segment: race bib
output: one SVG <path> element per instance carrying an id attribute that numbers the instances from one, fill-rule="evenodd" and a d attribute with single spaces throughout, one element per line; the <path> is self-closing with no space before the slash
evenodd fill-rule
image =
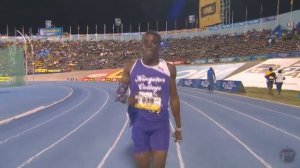
<path id="1" fill-rule="evenodd" d="M 137 103 L 136 102 L 135 107 L 140 109 L 149 110 L 150 112 L 154 112 L 158 113 L 160 112 L 161 104 L 161 98 L 155 95 L 154 96 L 152 92 L 140 92 L 138 93 L 140 94 L 136 95 Z"/>

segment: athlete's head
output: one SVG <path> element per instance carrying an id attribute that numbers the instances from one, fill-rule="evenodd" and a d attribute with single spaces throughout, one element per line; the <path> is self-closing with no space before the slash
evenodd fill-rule
<path id="1" fill-rule="evenodd" d="M 161 45 L 161 38 L 159 34 L 155 32 L 146 32 L 143 37 L 142 42 L 143 54 L 143 58 L 147 61 L 153 60 L 154 59 L 158 59 L 159 57 L 160 43 Z"/>

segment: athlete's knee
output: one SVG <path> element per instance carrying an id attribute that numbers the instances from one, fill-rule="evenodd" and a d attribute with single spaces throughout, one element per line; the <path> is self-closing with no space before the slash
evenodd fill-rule
<path id="1" fill-rule="evenodd" d="M 136 167 L 139 168 L 149 168 L 150 162 L 149 160 L 150 154 L 149 152 L 140 152 L 142 153 L 138 153 L 134 154 L 134 158 L 136 163 Z"/>
<path id="2" fill-rule="evenodd" d="M 167 153 L 167 151 L 153 151 L 152 156 L 152 167 L 155 168 L 164 168 L 166 163 Z"/>

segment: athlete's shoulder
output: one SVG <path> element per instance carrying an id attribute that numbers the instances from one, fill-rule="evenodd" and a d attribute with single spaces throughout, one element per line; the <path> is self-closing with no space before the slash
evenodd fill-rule
<path id="1" fill-rule="evenodd" d="M 126 63 L 124 67 L 125 72 L 126 71 L 130 71 L 131 70 L 133 66 L 136 62 L 138 59 L 132 59 Z"/>
<path id="2" fill-rule="evenodd" d="M 169 70 L 171 76 L 175 76 L 174 75 L 176 76 L 176 66 L 173 64 L 166 62 L 166 64 Z"/>

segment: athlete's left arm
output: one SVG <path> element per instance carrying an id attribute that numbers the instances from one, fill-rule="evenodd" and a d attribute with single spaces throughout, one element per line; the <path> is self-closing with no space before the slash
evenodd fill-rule
<path id="1" fill-rule="evenodd" d="M 180 103 L 178 94 L 177 90 L 176 81 L 176 77 L 177 71 L 176 73 L 176 68 L 174 65 L 168 64 L 169 69 L 170 73 L 170 104 L 173 116 L 175 121 L 176 127 L 174 135 L 175 137 L 175 142 L 179 141 L 177 140 L 182 140 L 181 131 L 181 124 L 180 107 Z"/>
<path id="2" fill-rule="evenodd" d="M 128 96 L 126 94 L 130 84 L 130 70 L 132 66 L 132 64 L 134 63 L 130 62 L 126 64 L 123 69 L 123 72 L 121 80 L 119 84 L 119 86 L 116 92 L 117 92 L 116 95 L 115 101 L 121 102 L 122 103 L 126 103 L 128 98 Z"/>

